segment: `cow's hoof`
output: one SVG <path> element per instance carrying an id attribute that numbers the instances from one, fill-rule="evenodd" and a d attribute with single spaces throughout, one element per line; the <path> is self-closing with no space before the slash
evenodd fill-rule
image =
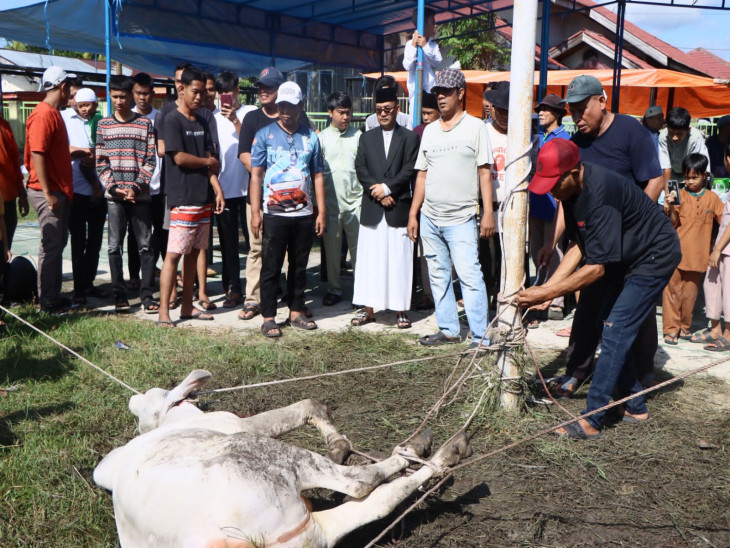
<path id="1" fill-rule="evenodd" d="M 351 451 L 351 446 L 349 442 L 346 438 L 342 437 L 331 442 L 328 448 L 327 457 L 336 464 L 343 465 Z"/>
<path id="2" fill-rule="evenodd" d="M 430 454 L 433 437 L 432 431 L 430 428 L 426 428 L 410 440 L 405 446 L 396 448 L 396 451 L 402 451 L 415 457 L 420 458 L 428 456 Z"/>
<path id="3" fill-rule="evenodd" d="M 469 438 L 465 432 L 460 431 L 453 439 L 442 446 L 436 453 L 433 458 L 433 462 L 439 467 L 446 467 L 453 466 L 459 463 L 462 459 L 470 457 L 473 453 Z"/>

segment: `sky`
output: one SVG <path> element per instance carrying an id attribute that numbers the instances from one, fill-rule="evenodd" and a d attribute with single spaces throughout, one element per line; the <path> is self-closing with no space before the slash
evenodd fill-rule
<path id="1" fill-rule="evenodd" d="M 628 20 L 662 40 L 684 51 L 688 51 L 697 47 L 701 47 L 722 58 L 730 61 L 730 1 L 726 0 L 727 10 L 695 9 L 697 8 L 653 6 L 627 3 L 626 16 Z M 700 6 L 721 5 L 722 0 L 696 0 L 695 5 Z M 605 6 L 612 11 L 616 11 L 616 6 Z M 678 3 L 692 4 L 682 0 L 677 0 Z"/>

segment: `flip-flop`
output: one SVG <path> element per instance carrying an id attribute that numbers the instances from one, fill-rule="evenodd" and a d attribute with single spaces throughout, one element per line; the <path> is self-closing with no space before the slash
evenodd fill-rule
<path id="1" fill-rule="evenodd" d="M 191 320 L 210 321 L 214 321 L 214 316 L 205 312 L 200 310 L 196 310 L 196 311 L 189 315 L 181 315 L 179 320 Z"/>
<path id="2" fill-rule="evenodd" d="M 707 328 L 702 332 L 693 334 L 689 339 L 691 343 L 706 344 L 712 342 L 717 339 L 711 335 L 711 329 Z"/>
<path id="3" fill-rule="evenodd" d="M 261 313 L 260 308 L 258 304 L 250 303 L 245 303 L 242 310 L 238 313 L 238 319 L 246 321 L 252 319 Z M 248 314 L 252 314 L 249 316 Z"/>
<path id="4" fill-rule="evenodd" d="M 157 320 L 155 323 L 157 326 L 169 328 L 170 327 L 175 327 L 175 323 L 171 320 Z"/>
<path id="5" fill-rule="evenodd" d="M 198 301 L 198 305 L 204 310 L 207 311 L 211 311 L 217 309 L 217 305 L 209 300 L 207 299 L 202 299 Z"/>
<path id="6" fill-rule="evenodd" d="M 270 338 L 276 338 L 281 337 L 281 329 L 275 320 L 268 320 L 262 324 L 261 328 L 261 332 L 265 337 Z M 277 330 L 277 333 L 272 333 L 273 330 Z"/>
<path id="7" fill-rule="evenodd" d="M 678 343 L 678 335 L 674 334 L 668 334 L 664 336 L 664 343 L 670 345 L 677 345 Z"/>
<path id="8" fill-rule="evenodd" d="M 441 331 L 440 331 L 432 335 L 427 335 L 419 339 L 419 343 L 426 346 L 433 346 L 431 347 L 439 346 L 447 344 L 457 344 L 461 342 L 461 337 L 450 337 L 446 335 Z"/>
<path id="9" fill-rule="evenodd" d="M 156 302 L 152 301 L 147 301 L 143 303 L 143 312 L 146 314 L 155 314 L 159 312 L 159 306 Z"/>
<path id="10" fill-rule="evenodd" d="M 563 427 L 566 432 L 565 434 L 558 433 L 556 432 L 558 436 L 570 439 L 579 440 L 588 440 L 597 439 L 603 436 L 603 431 L 599 431 L 598 433 L 594 434 L 587 434 L 579 422 L 576 422 L 567 424 Z"/>
<path id="11" fill-rule="evenodd" d="M 688 331 L 682 330 L 680 330 L 680 332 L 678 336 L 679 339 L 686 340 L 691 340 L 692 336 L 692 333 Z"/>
<path id="12" fill-rule="evenodd" d="M 724 352 L 730 350 L 730 342 L 725 338 L 721 336 L 716 339 L 705 346 L 704 345 L 704 350 L 716 352 Z"/>
<path id="13" fill-rule="evenodd" d="M 289 325 L 299 329 L 308 330 L 314 330 L 318 329 L 317 323 L 311 320 L 307 320 L 304 313 L 301 313 L 294 318 L 288 321 Z"/>
<path id="14" fill-rule="evenodd" d="M 556 335 L 560 337 L 570 337 L 572 331 L 572 327 L 565 327 L 567 328 L 563 328 L 556 332 Z"/>

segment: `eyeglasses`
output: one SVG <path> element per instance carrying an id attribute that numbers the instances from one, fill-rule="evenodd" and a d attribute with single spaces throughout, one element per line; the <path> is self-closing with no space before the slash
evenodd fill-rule
<path id="1" fill-rule="evenodd" d="M 379 114 L 384 113 L 387 115 L 391 114 L 394 111 L 396 107 L 376 107 L 375 110 L 376 114 L 381 115 Z"/>

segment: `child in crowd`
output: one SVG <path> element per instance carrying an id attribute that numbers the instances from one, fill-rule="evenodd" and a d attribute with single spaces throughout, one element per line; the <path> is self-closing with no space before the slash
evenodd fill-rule
<path id="1" fill-rule="evenodd" d="M 704 283 L 704 290 L 706 309 L 706 315 L 710 320 L 711 327 L 703 332 L 693 335 L 691 341 L 698 343 L 707 343 L 704 349 L 714 351 L 726 351 L 730 349 L 730 201 L 727 201 L 724 208 L 718 236 L 709 258 L 709 266 Z M 730 170 L 730 141 L 724 147 L 724 161 L 726 169 Z M 721 314 L 725 319 L 724 333 L 720 319 Z"/>
<path id="2" fill-rule="evenodd" d="M 682 254 L 682 259 L 663 292 L 662 307 L 664 343 L 676 346 L 679 338 L 691 340 L 692 314 L 703 276 L 708 266 L 713 221 L 721 222 L 723 208 L 722 202 L 716 194 L 704 187 L 708 160 L 705 155 L 698 153 L 691 153 L 683 159 L 682 166 L 685 188 L 679 191 L 679 200 L 671 194 L 665 198 L 665 209 L 678 233 Z"/>

